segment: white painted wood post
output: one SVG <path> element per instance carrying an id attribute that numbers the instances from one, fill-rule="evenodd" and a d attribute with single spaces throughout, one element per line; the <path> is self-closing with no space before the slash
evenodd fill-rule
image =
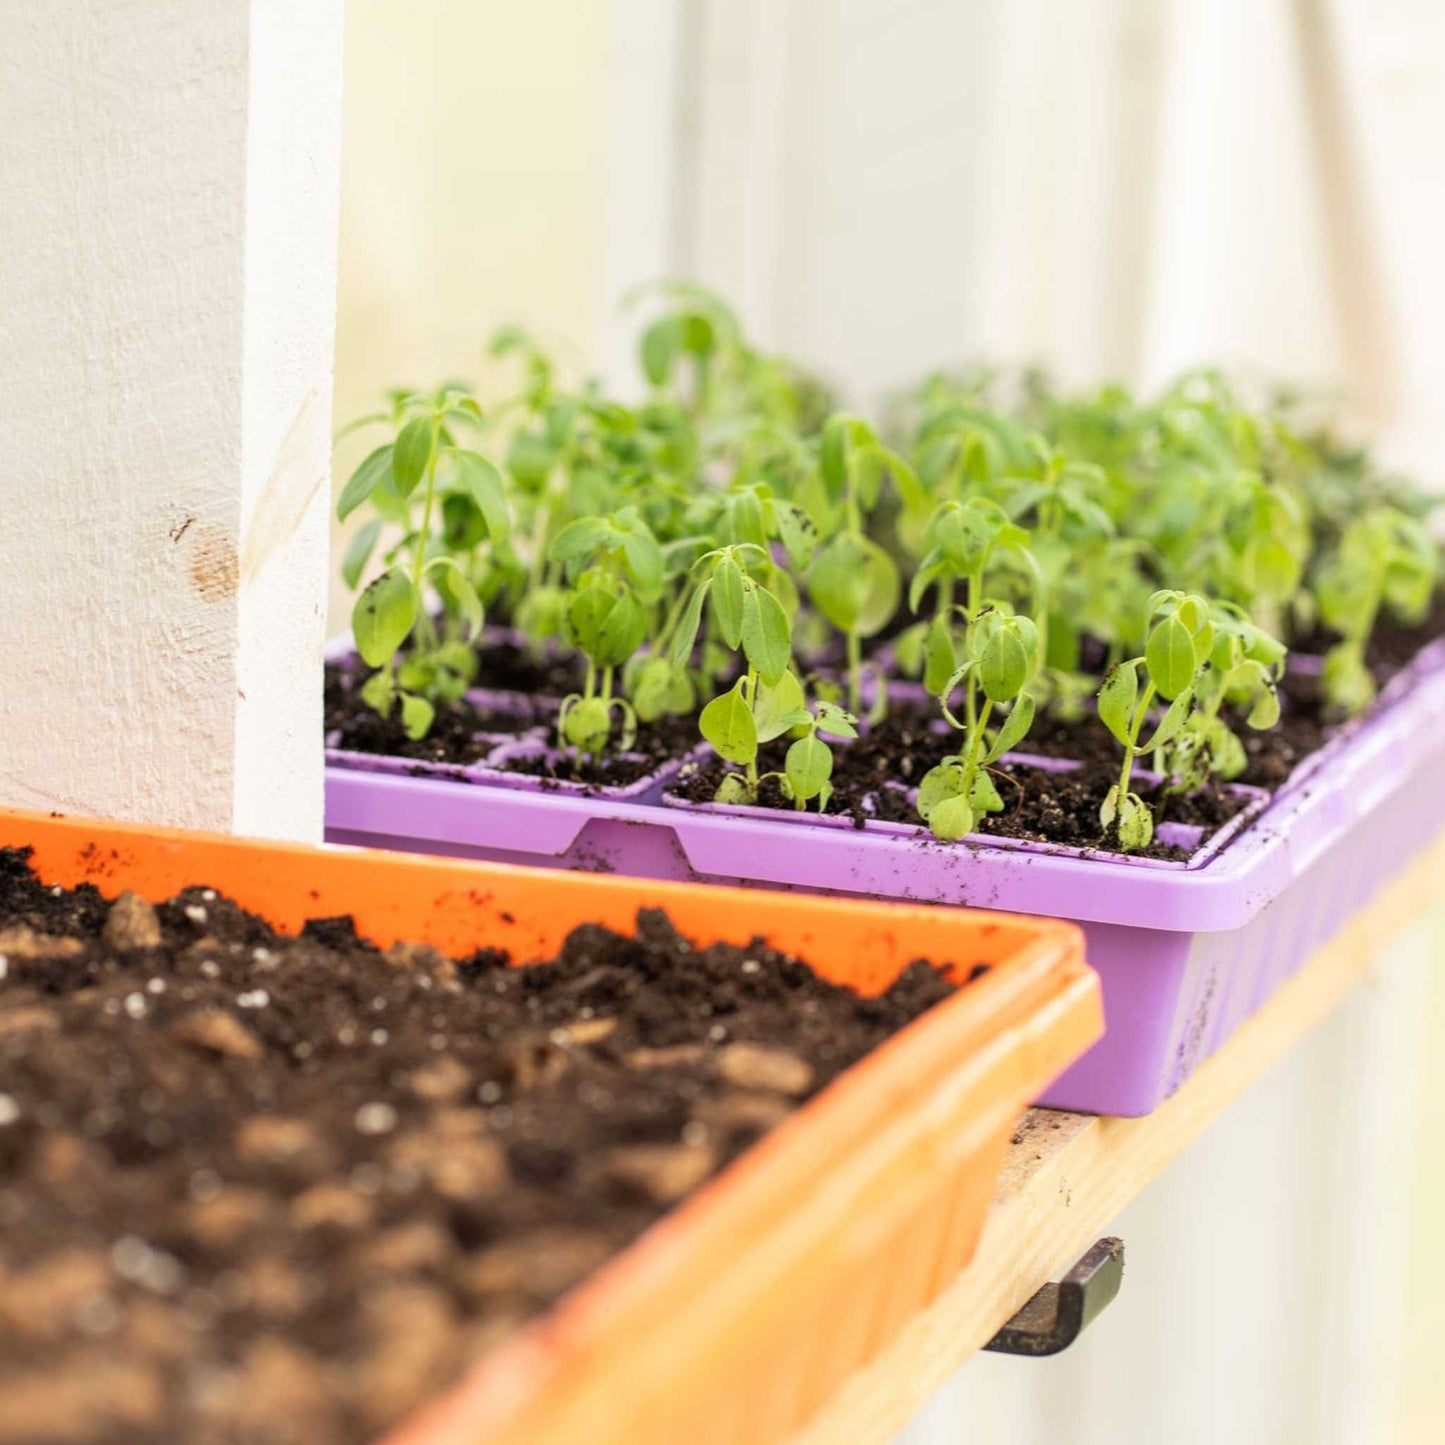
<path id="1" fill-rule="evenodd" d="M 342 0 L 47 0 L 0 0 L 0 277 L 0 803 L 290 837 L 319 838 L 322 812 L 320 667 L 325 589 L 340 118 Z"/>

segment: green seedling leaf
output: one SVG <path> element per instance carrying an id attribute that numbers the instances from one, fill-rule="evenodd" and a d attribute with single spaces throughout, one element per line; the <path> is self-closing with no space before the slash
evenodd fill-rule
<path id="1" fill-rule="evenodd" d="M 691 658 L 701 621 L 703 607 L 712 584 L 707 580 L 695 587 L 689 598 L 669 648 L 669 658 L 675 668 L 686 668 Z"/>
<path id="2" fill-rule="evenodd" d="M 471 581 L 451 557 L 437 557 L 427 564 L 426 573 L 432 577 L 448 608 L 462 618 L 469 639 L 475 639 L 482 629 L 484 618 L 483 605 Z"/>
<path id="3" fill-rule="evenodd" d="M 743 575 L 735 560 L 729 555 L 724 555 L 715 568 L 712 580 L 712 595 L 713 615 L 721 637 L 728 647 L 735 650 L 741 645 L 744 619 L 744 598 Z"/>
<path id="4" fill-rule="evenodd" d="M 391 473 L 393 448 L 390 443 L 375 449 L 360 463 L 347 482 L 337 503 L 337 518 L 343 521 L 364 502 L 369 498 L 379 483 Z"/>
<path id="5" fill-rule="evenodd" d="M 1171 701 L 1191 685 L 1198 666 L 1194 635 L 1178 613 L 1160 619 L 1150 631 L 1146 645 L 1146 662 L 1151 680 L 1162 697 Z"/>
<path id="6" fill-rule="evenodd" d="M 732 541 L 737 544 L 751 544 L 765 549 L 767 541 L 761 503 L 753 491 L 744 491 L 732 498 L 730 510 Z"/>
<path id="7" fill-rule="evenodd" d="M 554 538 L 548 551 L 550 561 L 565 563 L 576 561 L 591 554 L 613 535 L 610 525 L 598 517 L 582 517 L 570 523 Z"/>
<path id="8" fill-rule="evenodd" d="M 957 658 L 952 629 L 946 619 L 936 617 L 929 625 L 924 640 L 923 671 L 922 683 L 931 696 L 940 697 L 957 667 Z"/>
<path id="9" fill-rule="evenodd" d="M 945 801 L 956 798 L 966 798 L 967 789 L 963 766 L 957 759 L 951 758 L 929 770 L 920 781 L 917 804 L 920 815 L 927 821 L 936 807 Z"/>
<path id="10" fill-rule="evenodd" d="M 778 532 L 791 564 L 800 573 L 806 570 L 812 558 L 817 538 L 817 528 L 810 518 L 792 503 L 779 500 L 774 503 Z"/>
<path id="11" fill-rule="evenodd" d="M 1180 693 L 1171 703 L 1149 741 L 1140 745 L 1140 751 L 1147 752 L 1167 746 L 1179 733 L 1187 721 L 1195 700 L 1193 690 L 1189 689 Z"/>
<path id="12" fill-rule="evenodd" d="M 1154 828 L 1152 815 L 1149 809 L 1137 795 L 1130 793 L 1123 800 L 1119 807 L 1117 823 L 1117 834 L 1120 847 L 1124 852 L 1136 852 L 1148 847 L 1153 837 Z"/>
<path id="13" fill-rule="evenodd" d="M 619 667 L 641 647 L 646 637 L 647 625 L 646 609 L 636 595 L 628 589 L 619 594 L 604 612 L 597 632 L 592 659 L 595 665 L 602 667 Z"/>
<path id="14" fill-rule="evenodd" d="M 664 575 L 664 561 L 661 549 L 649 531 L 641 528 L 621 534 L 621 544 L 628 571 L 643 598 L 654 601 L 662 593 Z"/>
<path id="15" fill-rule="evenodd" d="M 725 761 L 740 765 L 751 763 L 757 757 L 758 737 L 753 715 L 743 691 L 743 684 L 740 680 L 731 690 L 708 703 L 699 716 L 699 728 L 704 738 Z"/>
<path id="16" fill-rule="evenodd" d="M 433 424 L 430 416 L 418 416 L 407 422 L 396 438 L 392 461 L 392 473 L 396 490 L 403 499 L 410 496 L 425 475 L 432 454 Z"/>
<path id="17" fill-rule="evenodd" d="M 611 730 L 610 708 L 601 698 L 589 698 L 578 700 L 562 714 L 561 729 L 564 741 L 585 753 L 595 753 L 605 749 Z"/>
<path id="18" fill-rule="evenodd" d="M 743 776 L 736 773 L 726 773 L 720 782 L 714 794 L 714 801 L 721 804 L 738 805 L 747 805 L 755 800 Z"/>
<path id="19" fill-rule="evenodd" d="M 457 468 L 457 484 L 474 503 L 485 521 L 487 532 L 493 542 L 502 542 L 511 535 L 512 517 L 504 480 L 495 466 L 479 453 L 467 450 L 458 450 L 453 453 Z"/>
<path id="20" fill-rule="evenodd" d="M 383 718 L 388 717 L 397 693 L 393 678 L 385 671 L 374 672 L 363 684 L 360 693 L 364 703 Z"/>
<path id="21" fill-rule="evenodd" d="M 776 684 L 784 674 L 790 661 L 791 629 L 786 613 L 773 595 L 759 585 L 750 583 L 745 590 L 741 635 L 742 646 L 749 662 L 766 684 Z"/>
<path id="22" fill-rule="evenodd" d="M 973 831 L 975 820 L 974 812 L 967 798 L 960 795 L 941 800 L 932 810 L 927 819 L 932 833 L 941 841 L 956 842 Z"/>
<path id="23" fill-rule="evenodd" d="M 994 702 L 1009 702 L 1018 695 L 1027 679 L 1033 660 L 1033 649 L 1026 646 L 1022 629 L 1006 623 L 994 629 L 984 645 L 979 662 L 979 681 L 986 698 Z"/>
<path id="24" fill-rule="evenodd" d="M 684 333 L 679 317 L 666 316 L 653 323 L 644 331 L 640 343 L 640 361 L 645 377 L 655 387 L 661 387 L 668 381 L 684 345 Z"/>
<path id="25" fill-rule="evenodd" d="M 1138 671 L 1141 660 L 1136 659 L 1118 665 L 1107 675 L 1098 696 L 1098 714 L 1115 738 L 1123 745 L 1128 746 L 1135 711 L 1139 698 L 1139 686 Z"/>
<path id="26" fill-rule="evenodd" d="M 1030 730 L 1035 714 L 1035 703 L 1033 697 L 1026 693 L 1019 698 L 995 736 L 984 757 L 984 764 L 992 763 L 1005 753 L 1016 748 Z"/>
<path id="27" fill-rule="evenodd" d="M 816 706 L 817 730 L 829 736 L 849 739 L 857 737 L 857 719 L 850 713 L 833 703 L 826 701 L 819 701 Z"/>
<path id="28" fill-rule="evenodd" d="M 969 794 L 970 805 L 975 815 L 982 813 L 995 813 L 1003 811 L 1004 805 L 993 780 L 986 770 L 980 769 L 975 775 Z"/>
<path id="29" fill-rule="evenodd" d="M 804 691 L 796 676 L 791 671 L 786 671 L 772 684 L 763 683 L 758 688 L 753 711 L 758 743 L 769 741 L 811 720 L 806 708 Z"/>
<path id="30" fill-rule="evenodd" d="M 831 750 L 814 735 L 810 734 L 794 742 L 789 748 L 786 756 L 785 775 L 796 799 L 806 802 L 818 796 L 831 777 L 833 762 Z"/>
<path id="31" fill-rule="evenodd" d="M 408 738 L 413 741 L 421 740 L 431 728 L 435 715 L 435 707 L 426 698 L 411 694 L 403 694 L 401 700 L 401 714 L 403 727 Z"/>
<path id="32" fill-rule="evenodd" d="M 1266 730 L 1275 726 L 1280 719 L 1281 711 L 1278 694 L 1274 686 L 1266 686 L 1257 695 L 1246 719 L 1247 724 L 1251 729 Z"/>
<path id="33" fill-rule="evenodd" d="M 392 568 L 372 581 L 357 599 L 352 616 L 352 627 L 358 653 L 369 666 L 380 667 L 393 657 L 412 630 L 419 610 L 417 593 L 410 577 L 400 568 Z"/>
<path id="34" fill-rule="evenodd" d="M 372 518 L 360 527 L 349 540 L 343 559 L 341 570 L 343 580 L 348 589 L 355 590 L 378 541 L 382 526 L 381 518 Z"/>

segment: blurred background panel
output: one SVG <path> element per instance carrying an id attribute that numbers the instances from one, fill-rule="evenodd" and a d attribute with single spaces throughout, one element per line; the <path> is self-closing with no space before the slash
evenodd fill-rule
<path id="1" fill-rule="evenodd" d="M 483 342 L 499 323 L 519 319 L 553 338 L 567 369 L 637 383 L 617 300 L 634 281 L 686 275 L 718 288 L 762 340 L 820 367 L 860 405 L 938 365 L 975 360 L 1047 364 L 1068 381 L 1156 385 L 1184 366 L 1215 360 L 1261 378 L 1288 378 L 1349 399 L 1354 418 L 1389 459 L 1437 483 L 1444 476 L 1445 314 L 1445 6 L 1426 0 L 504 0 L 348 0 L 336 416 L 349 421 L 386 386 L 485 377 Z M 906 1434 L 907 1445 L 1159 1445 L 1367 1445 L 1445 1441 L 1445 1164 L 1445 977 L 1440 919 L 1397 948 L 1379 979 L 1226 1118 L 1120 1221 L 1131 1263 L 1122 1298 L 1068 1358 L 1046 1363 L 983 1357 L 967 1366 Z M 338 480 L 368 448 L 353 436 L 337 449 Z M 332 629 L 346 627 L 346 599 L 335 589 Z"/>
<path id="2" fill-rule="evenodd" d="M 429 386 L 449 377 L 479 378 L 486 340 L 500 324 L 520 320 L 551 337 L 572 371 L 582 372 L 598 348 L 604 298 L 601 270 L 605 232 L 605 129 L 608 29 L 606 0 L 547 0 L 537 4 L 479 0 L 347 0 L 335 411 L 338 426 L 373 408 L 381 391 L 396 385 Z M 372 444 L 364 434 L 343 439 L 334 461 L 341 481 Z M 349 607 L 343 588 L 332 583 L 331 630 L 346 627 Z"/>

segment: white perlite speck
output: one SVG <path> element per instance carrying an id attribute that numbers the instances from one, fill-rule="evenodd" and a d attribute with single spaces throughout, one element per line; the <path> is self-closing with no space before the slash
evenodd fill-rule
<path id="1" fill-rule="evenodd" d="M 187 904 L 183 910 L 184 914 L 190 921 L 199 926 L 206 924 L 208 916 L 207 910 L 199 904 Z"/>
<path id="2" fill-rule="evenodd" d="M 264 989 L 259 988 L 254 990 L 238 994 L 236 1001 L 239 1007 L 245 1009 L 256 1009 L 265 1008 L 269 1003 L 269 993 Z"/>
<path id="3" fill-rule="evenodd" d="M 145 996 L 138 992 L 133 992 L 125 997 L 123 1004 L 124 1010 L 131 1019 L 139 1019 L 145 1016 L 147 1010 Z"/>
<path id="4" fill-rule="evenodd" d="M 0 1093 L 0 1126 L 7 1126 L 15 1122 L 20 1116 L 20 1108 L 14 1097 L 6 1093 Z"/>
<path id="5" fill-rule="evenodd" d="M 360 1107 L 355 1116 L 355 1126 L 360 1133 L 371 1135 L 379 1135 L 391 1132 L 399 1120 L 394 1106 L 384 1102 L 371 1102 Z"/>
<path id="6" fill-rule="evenodd" d="M 186 1270 L 179 1260 L 165 1251 L 154 1247 L 135 1235 L 127 1235 L 117 1240 L 111 1251 L 111 1262 L 117 1273 L 128 1280 L 156 1294 L 173 1294 L 185 1283 Z"/>

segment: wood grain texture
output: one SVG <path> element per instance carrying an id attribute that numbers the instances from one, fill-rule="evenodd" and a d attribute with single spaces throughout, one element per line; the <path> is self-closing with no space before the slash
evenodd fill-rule
<path id="1" fill-rule="evenodd" d="M 889 1440 L 967 1358 L 976 1352 L 1043 1282 L 1070 1266 L 1128 1204 L 1261 1075 L 1327 1016 L 1355 985 L 1369 976 L 1384 948 L 1425 911 L 1436 895 L 1445 857 L 1443 838 L 1347 925 L 1155 1113 L 1140 1119 L 1101 1118 L 1039 1109 L 1031 1110 L 1016 1133 L 977 1255 L 930 1309 L 919 1315 L 871 1365 L 858 1373 L 789 1445 L 858 1445 Z"/>

